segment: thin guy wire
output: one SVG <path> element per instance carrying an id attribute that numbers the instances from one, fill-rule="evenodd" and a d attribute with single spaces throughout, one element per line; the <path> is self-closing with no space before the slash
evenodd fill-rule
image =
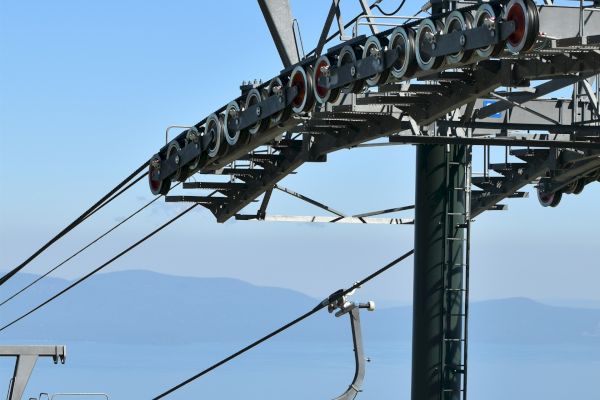
<path id="1" fill-rule="evenodd" d="M 64 236 L 76 227 L 82 222 L 98 208 L 114 200 L 116 197 L 111 197 L 123 187 L 127 185 L 131 180 L 148 166 L 149 162 L 148 161 L 143 164 L 114 188 L 82 214 L 61 231 L 23 262 L 0 278 L 0 286 L 5 283 L 53 244 Z"/>
<path id="2" fill-rule="evenodd" d="M 209 367 L 159 395 L 153 398 L 153 400 L 159 400 L 206 374 L 228 362 L 264 342 L 295 325 L 336 301 L 349 293 L 365 284 L 410 256 L 414 253 L 414 249 L 401 256 L 386 265 L 360 281 L 356 283 L 346 290 L 339 290 L 321 302 L 314 308 L 295 319 L 245 347 Z"/>
<path id="3" fill-rule="evenodd" d="M 148 176 L 149 172 L 146 172 L 132 182 L 122 189 L 106 202 L 101 205 L 93 211 L 87 215 L 84 219 L 85 220 L 100 210 L 105 206 L 111 202 L 129 189 L 137 183 L 142 179 Z"/>
<path id="4" fill-rule="evenodd" d="M 144 237 L 128 247 L 106 262 L 82 277 L 48 299 L 9 323 L 0 328 L 0 332 L 1 332 L 49 303 L 89 278 L 90 277 L 115 261 L 147 240 L 166 227 L 180 218 L 200 204 L 196 203 L 191 206 Z"/>
<path id="5" fill-rule="evenodd" d="M 41 280 L 46 277 L 71 260 L 108 235 L 119 227 L 138 214 L 158 200 L 163 196 L 161 195 L 152 200 L 131 214 L 126 218 L 86 245 L 51 269 L 6 299 L 0 303 L 0 307 L 7 303 L 34 285 Z M 148 174 L 146 174 L 141 177 L 142 178 Z M 138 178 L 137 182 L 141 178 Z M 122 190 L 128 189 L 126 188 Z"/>

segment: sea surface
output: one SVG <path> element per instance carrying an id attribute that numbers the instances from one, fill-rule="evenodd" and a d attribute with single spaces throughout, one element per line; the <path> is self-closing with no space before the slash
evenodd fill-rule
<path id="1" fill-rule="evenodd" d="M 37 397 L 40 392 L 107 392 L 113 400 L 150 399 L 247 344 L 243 343 L 206 343 L 182 346 L 131 345 L 86 343 L 68 343 L 68 356 L 66 365 L 54 365 L 50 359 L 39 359 L 24 398 Z M 284 399 L 288 400 L 333 399 L 347 388 L 354 374 L 352 345 L 345 337 L 334 343 L 289 343 L 278 341 L 257 347 L 228 364 L 206 375 L 167 398 L 172 399 Z M 469 349 L 469 398 L 491 400 L 529 400 L 600 399 L 600 350 L 597 346 L 553 345 L 502 345 L 473 342 Z M 367 365 L 364 389 L 357 400 L 410 399 L 410 343 L 370 343 L 365 345 L 365 353 L 371 360 Z M 4 395 L 14 365 L 3 359 L 0 365 L 0 396 Z"/>

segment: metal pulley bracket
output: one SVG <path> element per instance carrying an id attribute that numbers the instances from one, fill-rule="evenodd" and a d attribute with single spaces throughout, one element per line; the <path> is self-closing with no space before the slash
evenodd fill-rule
<path id="1" fill-rule="evenodd" d="M 288 107 L 298 94 L 298 89 L 293 86 L 291 87 L 281 87 L 282 95 L 271 96 L 246 109 L 240 113 L 238 118 L 232 122 L 232 129 L 237 130 L 242 130 L 254 125 L 259 121 L 274 115 Z"/>
<path id="2" fill-rule="evenodd" d="M 397 62 L 400 57 L 400 51 L 397 47 L 391 50 L 381 51 L 379 56 L 370 56 L 362 59 L 354 63 L 349 63 L 336 68 L 332 66 L 328 72 L 328 76 L 322 76 L 319 80 L 318 84 L 323 87 L 330 89 L 334 89 L 341 88 L 357 80 L 369 78 L 383 72 L 391 67 Z"/>
<path id="3" fill-rule="evenodd" d="M 260 120 L 263 120 L 283 110 L 291 104 L 294 99 L 298 94 L 298 89 L 295 87 L 281 87 L 282 95 L 278 96 L 271 96 L 241 112 L 237 121 L 237 127 L 234 120 L 232 128 L 236 130 L 243 130 L 255 124 Z M 154 169 L 152 173 L 152 179 L 161 180 L 168 178 L 174 174 L 183 165 L 187 165 L 200 156 L 204 150 L 208 148 L 212 139 L 210 135 L 206 135 L 202 131 L 199 138 L 194 141 L 190 141 L 175 154 L 161 162 L 159 167 Z"/>
<path id="4" fill-rule="evenodd" d="M 162 161 L 159 168 L 154 171 L 152 177 L 153 179 L 162 180 L 171 176 L 183 165 L 187 165 L 200 156 L 200 155 L 208 146 L 210 139 L 207 135 L 203 135 L 196 141 L 190 142 L 175 154 L 171 155 L 169 158 Z"/>
<path id="5" fill-rule="evenodd" d="M 483 26 L 462 31 L 457 31 L 446 34 L 437 33 L 431 42 L 426 41 L 423 45 L 422 53 L 431 57 L 445 56 L 457 53 L 461 51 L 478 49 L 497 44 L 505 40 L 515 32 L 515 25 L 514 21 L 499 21 L 495 23 L 496 28 L 491 30 L 487 27 Z"/>

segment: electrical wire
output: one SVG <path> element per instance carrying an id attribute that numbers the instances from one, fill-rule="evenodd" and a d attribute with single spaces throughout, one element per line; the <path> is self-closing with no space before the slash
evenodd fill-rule
<path id="1" fill-rule="evenodd" d="M 98 237 L 58 264 L 42 275 L 38 277 L 33 281 L 4 300 L 0 303 L 0 307 L 7 303 L 46 277 L 77 256 L 102 239 L 138 214 L 161 198 L 162 198 L 162 195 L 155 198 L 140 208 L 135 211 L 126 218 L 115 225 Z M 147 173 L 122 190 L 124 191 L 148 174 Z M 173 187 L 175 187 L 180 184 L 178 184 Z"/>
<path id="2" fill-rule="evenodd" d="M 144 242 L 180 218 L 200 204 L 196 203 L 183 211 L 148 234 L 95 269 L 82 277 L 51 297 L 9 323 L 0 328 L 0 333 L 17 322 L 30 315 L 75 287 L 106 267 Z"/>
<path id="3" fill-rule="evenodd" d="M 403 7 L 406 1 L 407 0 L 402 0 L 399 6 L 393 11 L 388 13 L 383 10 L 379 5 L 380 4 L 375 4 L 374 7 L 375 8 L 379 10 L 384 16 L 392 16 L 398 13 Z"/>
<path id="4" fill-rule="evenodd" d="M 363 279 L 357 282 L 347 289 L 341 289 L 333 293 L 312 309 L 297 318 L 277 329 L 257 340 L 245 347 L 209 367 L 153 398 L 153 400 L 159 400 L 165 397 L 186 385 L 208 373 L 228 362 L 295 325 L 311 316 L 356 289 L 360 287 L 384 272 L 396 265 L 410 256 L 414 253 L 413 249 L 392 261 Z"/>
<path id="5" fill-rule="evenodd" d="M 126 185 L 148 166 L 149 162 L 147 161 L 138 168 L 87 210 L 61 231 L 23 262 L 0 278 L 0 287 L 53 244 L 75 228 L 98 209 L 113 201 L 117 197 L 113 195 Z"/>

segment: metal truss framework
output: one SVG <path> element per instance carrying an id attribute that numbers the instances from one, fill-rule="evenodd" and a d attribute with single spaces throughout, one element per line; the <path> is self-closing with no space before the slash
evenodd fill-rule
<path id="1" fill-rule="evenodd" d="M 218 190 L 223 196 L 168 196 L 166 201 L 192 201 L 201 203 L 215 214 L 218 222 L 223 222 L 236 215 L 244 208 L 306 162 L 325 162 L 329 153 L 342 149 L 354 148 L 366 142 L 386 137 L 393 143 L 414 144 L 459 144 L 508 147 L 514 155 L 533 153 L 537 156 L 525 156 L 523 165 L 502 166 L 494 165 L 492 169 L 505 177 L 499 188 L 477 179 L 472 183 L 484 186 L 484 191 L 474 199 L 473 214 L 477 215 L 488 209 L 496 209 L 499 200 L 519 195 L 517 190 L 541 178 L 545 189 L 553 192 L 572 184 L 579 179 L 584 179 L 586 184 L 598 179 L 600 164 L 600 131 L 593 116 L 598 115 L 596 96 L 590 89 L 577 95 L 575 99 L 540 99 L 540 97 L 577 83 L 583 88 L 591 87 L 590 82 L 600 71 L 600 52 L 592 51 L 568 55 L 560 54 L 526 60 L 492 60 L 480 63 L 469 72 L 455 72 L 445 80 L 419 82 L 382 86 L 378 92 L 347 96 L 345 103 L 313 114 L 297 126 L 287 127 L 272 143 L 240 157 L 232 165 L 205 173 L 231 177 L 225 182 L 184 183 L 183 188 Z M 533 80 L 549 80 L 533 88 L 524 85 Z M 499 88 L 520 86 L 520 90 L 507 92 Z"/>
<path id="2" fill-rule="evenodd" d="M 182 188 L 198 191 L 191 195 L 168 195 L 166 202 L 195 202 L 209 209 L 221 223 L 233 218 L 240 220 L 340 223 L 415 224 L 415 316 L 413 327 L 413 399 L 467 399 L 467 367 L 470 222 L 486 210 L 504 210 L 503 199 L 528 197 L 522 188 L 535 183 L 541 205 L 556 207 L 563 194 L 579 194 L 586 185 L 600 180 L 600 4 L 596 1 L 576 7 L 554 6 L 550 0 L 539 6 L 528 0 L 503 0 L 487 2 L 429 1 L 420 11 L 432 10 L 429 18 L 375 15 L 366 0 L 359 0 L 363 14 L 344 24 L 339 0 L 333 0 L 316 48 L 301 58 L 287 0 L 258 0 L 285 69 L 269 83 L 241 86 L 242 96 L 195 125 L 159 151 L 150 164 L 150 182 L 153 192 L 165 193 L 161 185 L 172 180 L 184 181 Z M 342 149 L 409 144 L 417 145 L 417 194 L 414 206 L 351 215 L 283 187 L 279 182 L 307 162 L 326 163 L 328 154 Z M 498 45 L 510 42 L 519 28 L 518 20 L 493 18 L 464 29 L 437 32 L 433 20 L 458 18 L 457 13 L 473 13 L 487 7 L 507 8 L 528 4 L 528 21 L 535 21 L 535 37 L 526 50 L 497 50 Z M 363 54 L 363 59 L 342 63 L 348 48 L 365 48 L 378 40 L 384 43 L 402 25 L 407 30 L 432 30 L 414 38 L 420 51 L 419 68 L 398 79 L 381 79 L 407 55 L 390 43 Z M 326 211 L 331 216 L 288 216 L 267 214 L 273 191 L 280 191 Z M 483 174 L 472 174 L 472 148 L 483 147 Z M 309 75 L 320 104 L 306 106 Z M 415 218 L 383 218 L 378 216 L 415 209 Z M 230 146 L 224 149 L 215 143 L 220 126 Z M 257 212 L 241 211 L 262 197 Z M 504 148 L 504 156 L 497 160 L 491 148 Z M 325 50 L 326 44 L 336 37 L 343 43 Z M 322 60 L 325 55 L 340 62 L 334 66 Z M 198 172 L 202 181 L 190 182 L 185 180 Z M 367 27 L 371 36 L 358 35 L 361 27 Z M 338 100 L 329 102 L 326 97 L 340 92 Z M 457 56 L 470 52 L 478 52 L 474 58 Z M 339 31 L 328 36 L 335 20 Z M 292 84 L 299 75 L 305 86 Z M 482 47 L 494 50 L 481 56 Z M 202 190 L 213 190 L 216 194 L 204 195 Z M 428 64 L 428 60 L 453 60 Z M 302 95 L 305 103 L 294 103 Z M 287 75 L 290 85 L 281 84 Z"/>

